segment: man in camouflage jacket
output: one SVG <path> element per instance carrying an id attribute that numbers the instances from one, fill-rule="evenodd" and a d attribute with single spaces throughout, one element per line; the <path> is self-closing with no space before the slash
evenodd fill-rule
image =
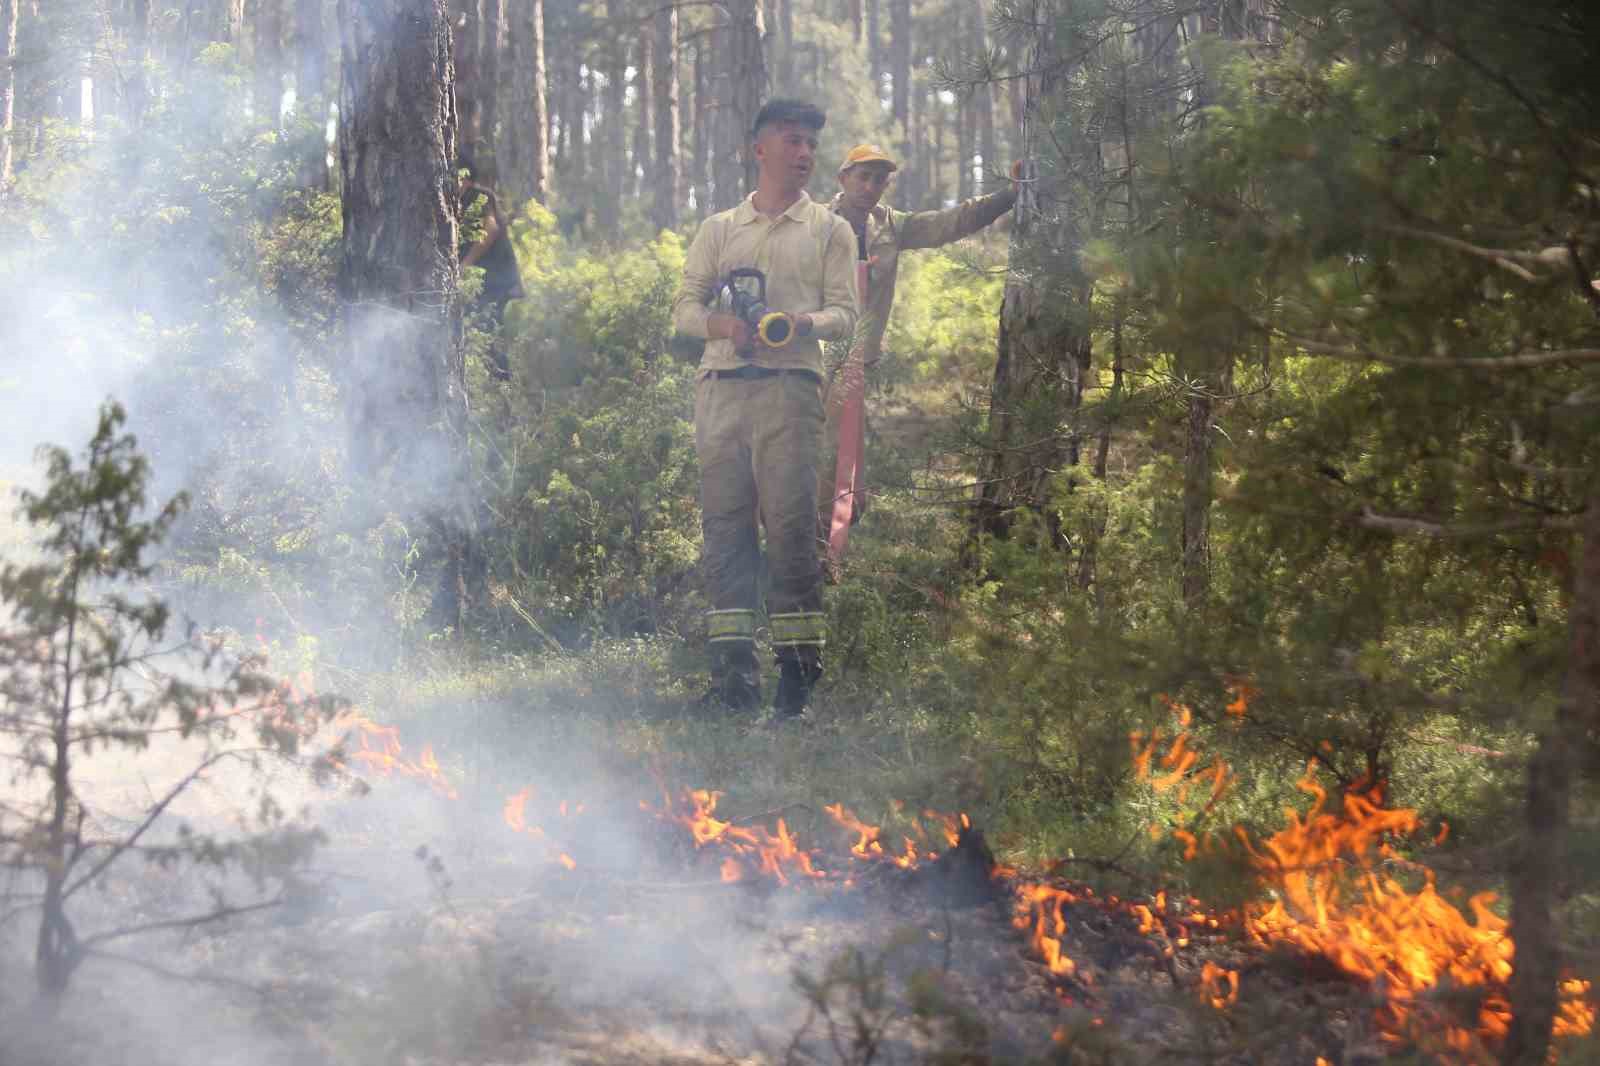
<path id="1" fill-rule="evenodd" d="M 851 351 L 859 350 L 865 366 L 870 367 L 881 358 L 883 339 L 893 307 L 900 252 L 940 247 L 978 232 L 1012 209 L 1016 199 L 1015 187 L 968 200 L 948 209 L 910 212 L 880 204 L 898 164 L 877 145 L 863 144 L 849 150 L 838 172 L 840 191 L 830 202 L 830 208 L 850 223 L 859 240 L 865 235 L 869 260 L 867 299 L 856 322 Z M 834 465 L 823 464 L 820 518 L 825 537 L 834 502 Z M 837 441 L 843 389 L 829 387 L 825 438 L 831 447 Z M 854 519 L 862 515 L 862 500 L 855 501 Z"/>

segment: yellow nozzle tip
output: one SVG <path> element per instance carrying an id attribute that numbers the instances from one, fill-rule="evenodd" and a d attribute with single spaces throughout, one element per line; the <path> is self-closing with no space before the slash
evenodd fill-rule
<path id="1" fill-rule="evenodd" d="M 758 325 L 758 336 L 763 343 L 770 347 L 781 347 L 787 343 L 793 332 L 793 325 L 788 315 L 781 313 L 773 313 L 764 317 Z"/>

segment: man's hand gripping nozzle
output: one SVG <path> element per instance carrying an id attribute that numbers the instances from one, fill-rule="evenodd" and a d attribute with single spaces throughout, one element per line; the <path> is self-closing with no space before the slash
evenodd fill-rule
<path id="1" fill-rule="evenodd" d="M 766 278 L 762 271 L 750 267 L 731 270 L 719 286 L 719 294 L 726 290 L 731 313 L 745 322 L 751 329 L 755 338 L 766 347 L 774 349 L 784 347 L 796 333 L 795 319 L 787 313 L 769 309 L 766 299 Z"/>

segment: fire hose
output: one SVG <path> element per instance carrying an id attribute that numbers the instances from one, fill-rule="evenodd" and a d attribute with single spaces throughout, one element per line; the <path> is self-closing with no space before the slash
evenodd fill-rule
<path id="1" fill-rule="evenodd" d="M 857 343 L 850 349 L 836 387 L 843 390 L 833 497 L 827 551 L 830 563 L 835 566 L 840 563 L 847 548 L 850 525 L 860 503 L 864 503 L 864 489 L 861 483 L 862 456 L 864 449 L 864 408 L 865 352 L 862 344 Z M 869 264 L 866 233 L 864 228 L 857 234 L 858 254 L 856 265 L 859 309 L 864 313 L 868 300 Z"/>

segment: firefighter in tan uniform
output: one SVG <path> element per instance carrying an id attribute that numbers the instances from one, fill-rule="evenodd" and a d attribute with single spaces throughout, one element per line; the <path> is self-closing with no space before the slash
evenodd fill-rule
<path id="1" fill-rule="evenodd" d="M 1015 187 L 965 201 L 948 209 L 907 212 L 879 204 L 898 168 L 892 157 L 875 144 L 861 144 L 849 150 L 838 171 L 839 192 L 833 198 L 829 208 L 848 221 L 856 235 L 865 234 L 868 259 L 867 303 L 856 323 L 851 350 L 860 349 L 867 368 L 881 359 L 883 339 L 894 303 L 900 252 L 940 247 L 979 232 L 1012 209 L 1017 198 Z M 830 388 L 827 407 L 828 423 L 826 436 L 830 451 L 838 436 L 842 389 Z M 830 463 L 824 471 L 820 515 L 824 537 L 833 507 L 834 469 Z M 859 519 L 863 508 L 858 497 L 852 520 Z"/>
<path id="2" fill-rule="evenodd" d="M 710 609 L 708 625 L 713 660 L 711 700 L 742 711 L 760 703 L 760 683 L 755 651 L 761 528 L 766 534 L 769 627 L 781 674 L 775 705 L 780 716 L 800 713 L 820 672 L 825 636 L 814 504 L 824 424 L 821 341 L 850 338 L 856 321 L 855 242 L 848 222 L 805 194 L 825 116 L 817 107 L 797 100 L 772 100 L 759 111 L 752 133 L 759 174 L 756 191 L 736 207 L 705 219 L 688 250 L 682 284 L 673 302 L 673 321 L 678 333 L 707 339 L 696 382 L 696 449 L 702 471 L 703 561 Z M 735 270 L 752 268 L 765 274 L 767 306 L 791 317 L 790 337 L 780 346 L 765 344 L 746 320 L 724 309 L 721 283 Z"/>

